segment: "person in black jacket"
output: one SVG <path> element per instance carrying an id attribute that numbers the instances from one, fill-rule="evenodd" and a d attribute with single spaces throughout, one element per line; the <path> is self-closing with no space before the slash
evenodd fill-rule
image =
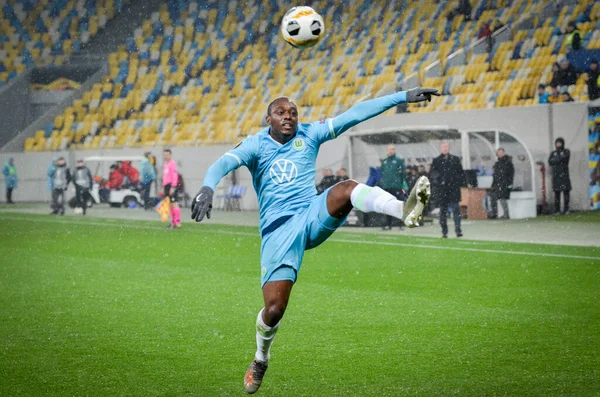
<path id="1" fill-rule="evenodd" d="M 592 60 L 589 69 L 587 73 L 586 81 L 588 88 L 588 92 L 589 100 L 592 101 L 600 97 L 600 86 L 598 85 L 598 81 L 600 76 L 600 72 L 598 68 L 598 60 Z"/>
<path id="2" fill-rule="evenodd" d="M 568 53 L 573 50 L 577 51 L 577 50 L 581 49 L 581 32 L 578 30 L 575 22 L 569 22 L 565 33 L 566 35 L 566 49 Z"/>
<path id="3" fill-rule="evenodd" d="M 508 219 L 509 217 L 509 213 L 507 200 L 510 199 L 510 194 L 512 187 L 514 176 L 514 166 L 511 157 L 505 154 L 504 148 L 499 148 L 497 151 L 497 161 L 493 167 L 493 180 L 490 191 L 491 201 L 491 211 L 488 217 L 491 219 L 497 218 L 498 199 L 500 200 L 503 211 L 503 218 Z"/>
<path id="4" fill-rule="evenodd" d="M 559 86 L 559 76 L 560 66 L 558 62 L 554 62 L 552 66 L 552 77 L 551 81 L 549 85 L 554 88 Z"/>
<path id="5" fill-rule="evenodd" d="M 455 230 L 457 237 L 462 237 L 460 208 L 459 203 L 461 199 L 461 193 L 460 189 L 463 183 L 464 173 L 460 159 L 456 156 L 449 154 L 450 144 L 441 142 L 440 147 L 441 155 L 434 159 L 431 166 L 430 177 L 432 184 L 432 191 L 440 208 L 440 222 L 443 238 L 447 238 L 448 231 L 447 220 L 448 209 L 452 210 L 455 224 Z"/>
<path id="6" fill-rule="evenodd" d="M 73 182 L 75 186 L 76 192 L 76 201 L 78 206 L 82 209 L 83 215 L 87 214 L 86 213 L 87 207 L 87 202 L 90 195 L 90 191 L 93 185 L 93 179 L 90 171 L 88 167 L 86 167 L 83 160 L 78 160 L 76 164 L 76 168 L 74 172 L 73 178 Z"/>
<path id="7" fill-rule="evenodd" d="M 319 184 L 317 186 L 317 194 L 321 194 L 322 193 L 327 189 L 337 183 L 336 178 L 333 174 L 332 170 L 329 168 L 324 168 L 322 171 L 323 177 Z"/>
<path id="8" fill-rule="evenodd" d="M 564 86 L 575 85 L 577 80 L 577 72 L 574 66 L 565 58 L 561 62 L 559 71 L 558 72 L 558 86 Z"/>
<path id="9" fill-rule="evenodd" d="M 555 205 L 554 210 L 556 215 L 560 213 L 561 205 L 560 206 L 561 192 L 564 194 L 564 203 L 563 214 L 569 213 L 569 208 L 571 185 L 569 173 L 569 169 L 570 151 L 565 148 L 564 139 L 562 138 L 557 138 L 555 142 L 555 149 L 550 155 L 548 162 L 552 169 L 552 183 L 555 196 Z"/>

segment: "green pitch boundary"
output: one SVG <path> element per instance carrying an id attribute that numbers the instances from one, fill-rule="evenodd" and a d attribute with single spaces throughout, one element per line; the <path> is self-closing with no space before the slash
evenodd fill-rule
<path id="1" fill-rule="evenodd" d="M 514 255 L 595 261 L 600 261 L 600 247 L 584 247 L 551 245 L 527 243 L 510 243 L 491 241 L 450 240 L 442 241 L 436 238 L 401 236 L 379 236 L 373 233 L 367 233 L 345 232 L 341 229 L 326 241 L 330 243 L 402 247 L 407 248 L 441 250 L 501 255 Z M 164 233 L 178 233 L 183 235 L 196 234 L 216 234 L 255 238 L 260 238 L 257 229 L 253 227 L 186 223 L 181 229 L 169 231 L 165 230 L 166 225 L 155 221 L 91 218 L 62 217 L 32 214 L 12 214 L 2 213 L 0 217 L 0 222 L 8 223 L 12 221 L 19 222 L 39 222 L 73 226 L 92 226 L 152 230 Z"/>

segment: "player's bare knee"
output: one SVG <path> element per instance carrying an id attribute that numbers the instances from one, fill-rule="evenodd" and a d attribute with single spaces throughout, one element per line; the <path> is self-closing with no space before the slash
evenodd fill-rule
<path id="1" fill-rule="evenodd" d="M 276 325 L 280 321 L 283 316 L 285 312 L 286 307 L 286 303 L 282 301 L 275 301 L 271 302 L 265 306 L 265 318 L 267 325 L 272 326 Z"/>
<path id="2" fill-rule="evenodd" d="M 351 179 L 341 182 L 343 184 L 345 191 L 346 195 L 349 197 L 354 189 L 359 183 L 355 180 Z"/>

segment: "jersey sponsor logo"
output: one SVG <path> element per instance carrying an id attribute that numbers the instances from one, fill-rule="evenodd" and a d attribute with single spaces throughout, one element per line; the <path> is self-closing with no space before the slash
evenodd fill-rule
<path id="1" fill-rule="evenodd" d="M 285 185 L 290 184 L 294 182 L 298 175 L 298 170 L 294 162 L 290 160 L 286 159 L 277 159 L 273 164 L 270 169 L 269 174 L 272 181 L 277 185 Z"/>
<path id="2" fill-rule="evenodd" d="M 305 143 L 303 139 L 301 138 L 297 138 L 292 142 L 292 146 L 294 150 L 298 151 L 302 151 L 305 147 Z"/>

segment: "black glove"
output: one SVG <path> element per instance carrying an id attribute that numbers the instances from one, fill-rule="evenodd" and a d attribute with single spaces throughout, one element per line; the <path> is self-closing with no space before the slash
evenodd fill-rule
<path id="1" fill-rule="evenodd" d="M 202 221 L 205 215 L 210 220 L 210 215 L 212 208 L 213 196 L 214 192 L 211 188 L 207 186 L 203 186 L 195 198 L 192 204 L 192 214 L 191 218 L 198 222 Z"/>
<path id="2" fill-rule="evenodd" d="M 430 102 L 432 95 L 441 96 L 437 89 L 416 87 L 407 91 L 406 92 L 407 103 L 416 103 L 421 102 L 426 100 Z"/>

